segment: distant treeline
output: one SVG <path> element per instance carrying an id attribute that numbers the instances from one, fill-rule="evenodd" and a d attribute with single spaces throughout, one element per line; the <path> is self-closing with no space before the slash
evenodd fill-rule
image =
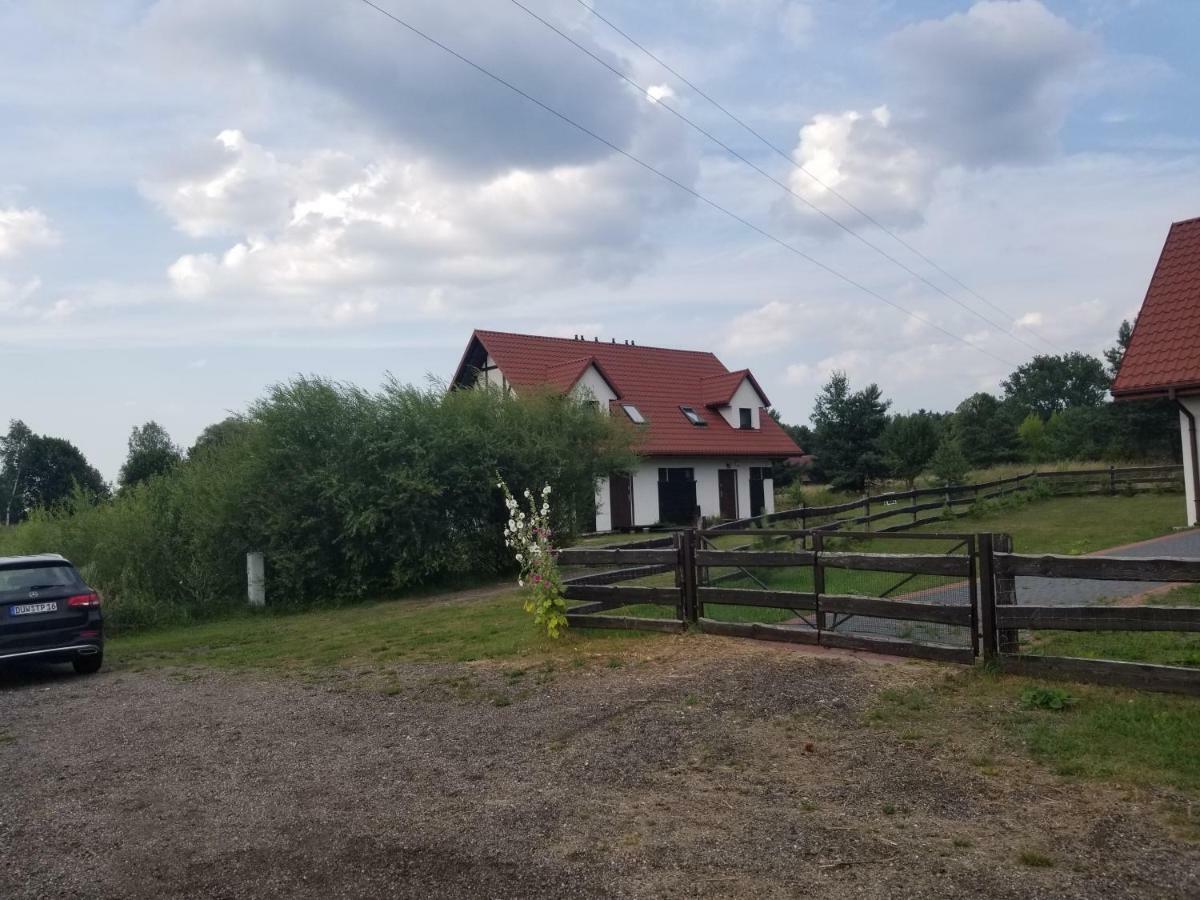
<path id="1" fill-rule="evenodd" d="M 551 482 L 556 530 L 569 533 L 591 525 L 596 477 L 633 464 L 633 430 L 568 399 L 546 395 L 518 399 L 495 392 L 421 389 L 389 383 L 376 393 L 320 379 L 299 379 L 273 388 L 244 415 L 211 426 L 185 455 L 155 426 L 136 430 L 119 490 L 111 497 L 98 485 L 77 480 L 73 494 L 49 507 L 29 504 L 24 480 L 16 480 L 22 524 L 0 530 L 0 555 L 60 551 L 83 569 L 87 579 L 105 595 L 109 615 L 125 627 L 204 618 L 245 602 L 245 553 L 260 550 L 267 557 L 269 602 L 274 608 L 345 602 L 457 580 L 483 578 L 511 569 L 499 525 L 507 515 L 495 482 L 499 473 L 517 493 Z"/>
<path id="2" fill-rule="evenodd" d="M 952 411 L 889 414 L 890 404 L 876 384 L 854 391 L 845 373 L 835 372 L 819 394 L 809 426 L 784 426 L 812 459 L 804 469 L 782 467 L 777 470 L 777 483 L 785 484 L 800 473 L 836 488 L 859 491 L 888 478 L 910 482 L 928 472 L 940 483 L 960 483 L 970 470 L 1011 462 L 1037 463 L 1064 460 L 1177 461 L 1181 455 L 1176 410 L 1167 399 L 1115 403 L 1108 400 L 1108 389 L 1118 370 L 1132 330 L 1130 322 L 1122 322 L 1116 344 L 1100 358 L 1081 353 L 1039 356 L 1015 370 L 1003 383 L 1000 396 L 984 392 L 973 393 Z"/>

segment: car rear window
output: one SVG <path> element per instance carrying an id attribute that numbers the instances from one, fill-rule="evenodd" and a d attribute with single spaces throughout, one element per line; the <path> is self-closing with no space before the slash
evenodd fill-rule
<path id="1" fill-rule="evenodd" d="M 40 566 L 18 567 L 0 569 L 0 597 L 12 593 L 25 594 L 32 590 L 60 587 L 73 587 L 79 585 L 79 579 L 74 569 L 68 565 L 42 565 Z"/>

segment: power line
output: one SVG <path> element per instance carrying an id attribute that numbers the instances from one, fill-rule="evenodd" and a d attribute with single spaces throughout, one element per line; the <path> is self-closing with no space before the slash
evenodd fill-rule
<path id="1" fill-rule="evenodd" d="M 654 102 L 734 157 L 863 244 L 974 316 L 1020 343 L 1036 354 L 1040 350 L 1009 329 L 977 311 L 854 230 L 763 169 L 662 99 L 658 99 Z M 509 0 L 517 7 L 642 93 L 648 95 L 648 87 L 640 84 L 518 0 Z"/>
<path id="2" fill-rule="evenodd" d="M 1015 363 L 929 320 L 846 275 L 700 193 L 528 93 L 524 90 L 370 0 L 360 1 L 402 27 L 545 111 L 710 207 L 745 226 L 847 284 L 858 289 L 921 323 L 957 341 L 1006 365 L 1016 367 Z"/>
<path id="3" fill-rule="evenodd" d="M 777 146 L 742 119 L 679 72 L 598 11 L 585 0 L 575 0 L 587 11 L 651 59 L 759 141 L 794 167 L 916 256 L 971 295 L 997 312 L 1011 319 L 1013 314 L 977 292 L 910 243 L 897 234 L 808 169 L 795 161 L 789 153 Z M 1032 334 L 1053 350 L 1056 346 L 1030 326 L 1023 326 Z M 1014 333 L 1005 329 L 1010 335 L 1019 340 Z"/>

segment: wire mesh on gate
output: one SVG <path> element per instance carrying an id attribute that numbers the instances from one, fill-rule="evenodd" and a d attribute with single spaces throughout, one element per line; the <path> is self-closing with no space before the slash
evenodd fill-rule
<path id="1" fill-rule="evenodd" d="M 840 568 L 831 565 L 820 568 L 824 580 L 822 595 L 855 596 L 970 608 L 974 594 L 966 575 L 947 575 Z M 973 647 L 972 627 L 841 612 L 820 612 L 823 631 L 961 648 Z M 817 573 L 813 566 L 773 567 L 747 565 L 714 567 L 701 572 L 702 585 L 765 591 L 815 592 Z M 914 553 L 969 557 L 972 539 L 961 535 L 918 540 L 886 534 L 845 534 L 820 536 L 825 553 L 843 551 L 890 554 Z M 704 616 L 722 621 L 755 622 L 804 629 L 817 628 L 817 611 L 801 608 L 794 609 L 705 603 Z M 702 535 L 706 547 L 723 550 L 800 550 L 813 548 L 813 535 L 747 537 L 721 534 Z"/>

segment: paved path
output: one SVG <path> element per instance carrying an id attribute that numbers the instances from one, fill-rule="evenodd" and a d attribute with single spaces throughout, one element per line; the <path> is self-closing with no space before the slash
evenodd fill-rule
<path id="1" fill-rule="evenodd" d="M 1085 605 L 1133 597 L 1165 586 L 1160 582 L 1118 581 L 1031 577 L 1018 577 L 1017 582 L 1017 605 Z M 1155 538 L 1135 544 L 1112 548 L 1087 555 L 1098 555 L 1132 557 L 1169 557 L 1200 558 L 1200 528 Z M 1028 552 L 1018 546 L 1015 552 Z"/>
<path id="2" fill-rule="evenodd" d="M 1161 582 L 1121 581 L 1033 577 L 1016 578 L 1017 605 L 1077 606 L 1117 602 L 1169 586 Z M 846 619 L 839 630 L 862 634 L 900 637 L 966 647 L 970 639 L 968 629 L 955 626 L 915 623 L 853 615 Z M 1091 553 L 1086 555 L 1200 558 L 1200 529 L 1193 529 Z M 970 600 L 966 581 L 907 596 L 905 599 L 967 606 Z M 1031 552 L 1017 545 L 1016 552 Z"/>

